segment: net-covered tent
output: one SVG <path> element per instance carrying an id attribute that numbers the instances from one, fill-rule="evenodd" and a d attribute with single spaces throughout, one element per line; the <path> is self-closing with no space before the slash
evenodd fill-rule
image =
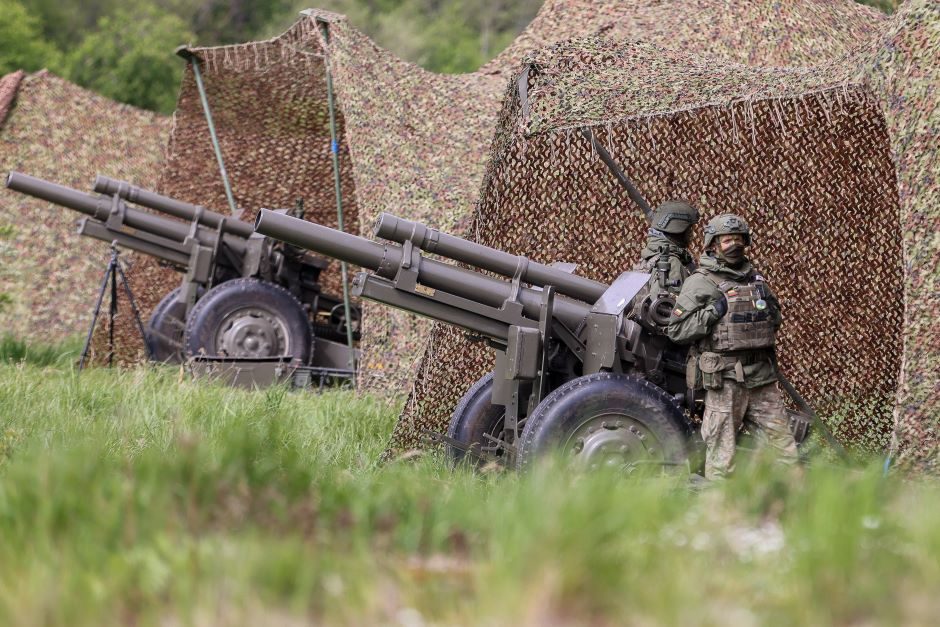
<path id="1" fill-rule="evenodd" d="M 199 63 L 236 201 L 249 220 L 260 207 L 285 207 L 303 198 L 309 220 L 336 225 L 327 106 L 326 69 L 331 68 L 339 117 L 341 182 L 347 229 L 367 234 L 378 211 L 387 211 L 545 260 L 567 258 L 592 277 L 608 278 L 634 261 L 643 229 L 637 215 L 572 128 L 592 125 L 652 200 L 683 193 L 711 213 L 733 207 L 749 216 L 769 247 L 755 253 L 785 294 L 788 320 L 783 350 L 787 367 L 813 400 L 845 422 L 841 432 L 884 446 L 894 400 L 910 424 L 924 425 L 926 393 L 934 383 L 923 378 L 934 357 L 918 357 L 912 348 L 937 345 L 928 319 L 930 274 L 910 262 L 932 220 L 928 197 L 904 184 L 930 185 L 903 173 L 905 133 L 928 133 L 936 25 L 931 2 L 912 2 L 892 19 L 850 1 L 795 0 L 728 3 L 721 0 L 596 2 L 550 0 L 513 45 L 476 73 L 452 76 L 432 74 L 381 49 L 339 15 L 311 10 L 284 34 L 271 40 L 217 48 L 191 48 Z M 401 394 L 417 381 L 392 441 L 395 448 L 414 446 L 420 427 L 441 430 L 456 399 L 486 366 L 484 359 L 447 332 L 410 316 L 365 304 L 361 388 Z M 223 212 L 227 206 L 191 69 L 184 78 L 161 191 Z M 152 306 L 176 281 L 154 265 L 139 265 L 134 280 L 145 306 Z M 507 85 L 532 66 L 526 112 Z M 818 317 L 807 317 L 804 298 L 824 298 Z M 783 262 L 783 243 L 800 245 L 789 267 Z M 524 235 L 529 219 L 544 227 L 537 237 Z M 824 218 L 838 204 L 842 229 Z M 818 382 L 840 370 L 844 385 Z M 878 320 L 869 311 L 869 298 L 880 298 Z M 816 349 L 815 336 L 843 358 Z M 842 266 L 867 272 L 846 280 Z M 890 98 L 917 93 L 916 102 Z M 326 285 L 338 291 L 337 272 Z"/>
<path id="2" fill-rule="evenodd" d="M 343 201 L 347 228 L 367 234 L 378 211 L 388 211 L 431 222 L 440 228 L 462 232 L 471 218 L 507 80 L 529 50 L 577 36 L 641 37 L 662 45 L 676 44 L 701 52 L 721 52 L 726 58 L 773 65 L 803 63 L 833 58 L 848 51 L 885 20 L 883 15 L 851 2 L 746 3 L 745 7 L 713 0 L 692 2 L 595 2 L 550 0 L 509 49 L 475 73 L 454 76 L 430 73 L 382 49 L 338 15 L 312 10 L 281 36 L 266 41 L 214 48 L 195 48 L 237 205 L 250 217 L 261 207 L 291 206 L 303 197 L 310 219 L 332 226 L 336 224 L 327 107 L 325 59 L 332 68 L 339 114 Z M 220 210 L 226 207 L 224 187 L 217 173 L 207 126 L 191 70 L 183 81 L 162 192 Z M 410 388 L 429 327 L 428 322 L 366 303 L 361 387 L 398 394 Z M 139 288 L 146 307 L 152 307 L 173 283 L 171 275 L 152 266 L 140 274 Z M 727 25 L 721 38 L 713 28 L 701 27 L 708 22 Z M 337 272 L 327 279 L 327 289 L 339 290 Z M 668 15 L 671 27 L 660 23 Z"/>
<path id="3" fill-rule="evenodd" d="M 593 38 L 568 41 L 530 54 L 521 70 L 526 89 L 513 84 L 507 92 L 471 233 L 482 243 L 542 261 L 577 261 L 580 273 L 607 282 L 633 263 L 647 224 L 577 130 L 589 127 L 654 203 L 671 198 L 688 198 L 709 216 L 731 210 L 745 215 L 756 235 L 753 255 L 779 291 L 786 318 L 780 343 L 782 367 L 844 437 L 877 450 L 887 448 L 896 416 L 900 449 L 908 458 L 936 465 L 940 339 L 934 318 L 938 310 L 936 156 L 940 7 L 934 3 L 910 1 L 884 29 L 854 53 L 831 62 L 802 67 L 750 66 L 643 42 Z M 469 381 L 491 369 L 490 357 L 450 329 L 436 328 L 410 405 L 398 431 L 400 445 L 413 445 L 421 428 L 440 429 Z"/>
<path id="4" fill-rule="evenodd" d="M 16 72 L 0 79 L 0 175 L 5 180 L 7 172 L 16 170 L 89 192 L 98 172 L 154 185 L 161 170 L 171 119 L 109 100 L 44 71 L 31 74 Z M 107 244 L 77 235 L 75 225 L 79 214 L 0 187 L 0 225 L 11 226 L 12 233 L 0 242 L 0 292 L 9 295 L 12 302 L 0 311 L 0 324 L 5 332 L 36 341 L 56 341 L 87 331 L 99 283 L 109 255 Z"/>

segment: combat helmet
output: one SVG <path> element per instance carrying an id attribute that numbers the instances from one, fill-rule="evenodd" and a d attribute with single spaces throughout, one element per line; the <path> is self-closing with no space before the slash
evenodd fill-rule
<path id="1" fill-rule="evenodd" d="M 744 219 L 735 214 L 726 213 L 728 214 L 722 214 L 710 220 L 704 230 L 704 249 L 709 248 L 714 238 L 720 235 L 739 234 L 743 235 L 745 241 L 745 245 L 750 245 L 751 241 L 749 226 Z"/>
<path id="2" fill-rule="evenodd" d="M 652 227 L 665 233 L 676 234 L 682 233 L 699 221 L 699 211 L 684 201 L 666 201 L 659 205 L 651 214 L 651 223 Z"/>

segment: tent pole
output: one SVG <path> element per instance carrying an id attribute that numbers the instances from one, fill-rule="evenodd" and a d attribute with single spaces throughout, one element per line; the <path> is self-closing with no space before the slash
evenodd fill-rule
<path id="1" fill-rule="evenodd" d="M 217 161 L 227 200 L 232 216 L 238 216 L 238 211 L 234 199 L 227 172 L 218 140 L 213 120 L 200 70 L 200 61 L 185 45 L 176 49 L 176 54 L 189 62 L 193 70 L 195 79 L 208 127 L 212 144 Z"/>
<path id="2" fill-rule="evenodd" d="M 337 136 L 335 108 L 331 69 L 328 57 L 324 57 L 327 87 L 327 92 L 331 137 L 331 152 L 334 176 L 334 182 L 336 201 L 338 230 L 344 231 L 344 224 L 339 159 L 339 146 Z M 356 369 L 351 312 L 348 284 L 348 266 L 344 260 L 341 265 L 343 292 L 344 312 L 346 323 L 346 332 L 349 351 L 349 365 L 352 370 Z M 317 20 L 325 41 L 329 45 L 329 27 L 328 22 Z"/>

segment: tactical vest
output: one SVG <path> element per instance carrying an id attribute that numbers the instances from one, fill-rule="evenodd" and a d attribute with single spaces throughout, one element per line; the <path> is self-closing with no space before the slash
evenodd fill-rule
<path id="1" fill-rule="evenodd" d="M 726 295 L 728 303 L 727 312 L 714 326 L 710 335 L 702 341 L 701 349 L 719 353 L 765 349 L 775 346 L 775 332 L 769 309 L 769 305 L 765 300 L 768 293 L 762 277 L 752 272 L 744 282 L 730 280 L 718 281 L 714 275 L 708 271 L 698 270 Z"/>

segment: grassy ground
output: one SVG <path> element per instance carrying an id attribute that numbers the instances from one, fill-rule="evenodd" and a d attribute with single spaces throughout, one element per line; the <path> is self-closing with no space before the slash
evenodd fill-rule
<path id="1" fill-rule="evenodd" d="M 454 471 L 436 455 L 409 456 L 384 465 L 377 463 L 396 416 L 395 409 L 373 398 L 338 391 L 316 396 L 276 389 L 252 393 L 187 382 L 176 370 L 88 371 L 78 376 L 54 352 L 51 358 L 0 366 L 0 625 L 157 624 L 161 625 L 424 624 L 720 624 L 724 625 L 859 624 L 931 624 L 940 614 L 940 492 L 935 484 L 882 477 L 879 463 L 858 470 L 819 464 L 800 476 L 755 463 L 725 485 L 694 493 L 675 480 L 630 480 L 610 474 L 575 476 L 549 464 L 528 475 Z"/>

